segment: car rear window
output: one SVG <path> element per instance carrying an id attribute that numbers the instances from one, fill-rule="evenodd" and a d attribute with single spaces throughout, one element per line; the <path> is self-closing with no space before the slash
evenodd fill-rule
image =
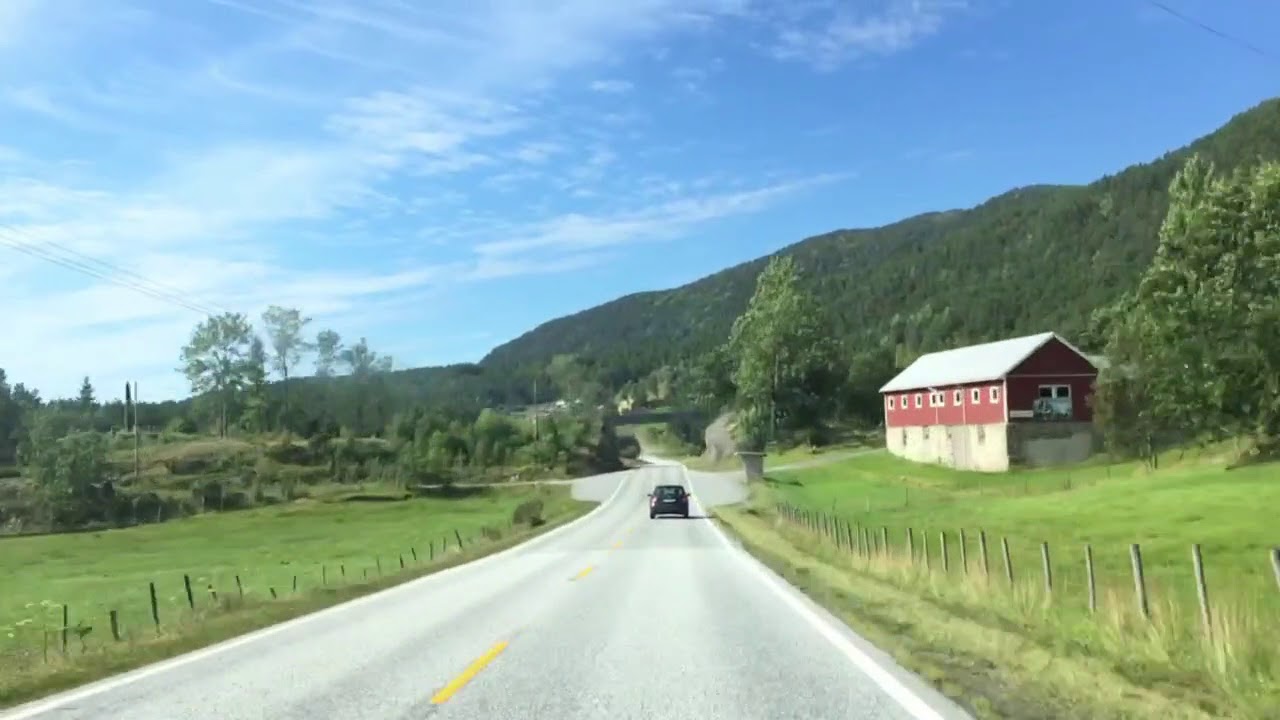
<path id="1" fill-rule="evenodd" d="M 671 486 L 659 488 L 660 493 L 664 499 L 679 498 L 683 493 L 683 488 Z"/>

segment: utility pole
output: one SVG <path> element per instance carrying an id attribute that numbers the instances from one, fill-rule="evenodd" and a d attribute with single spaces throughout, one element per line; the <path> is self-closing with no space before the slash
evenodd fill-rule
<path id="1" fill-rule="evenodd" d="M 140 482 L 140 430 L 138 420 L 138 385 L 136 380 L 133 384 L 133 421 L 134 437 L 135 441 L 134 446 L 134 453 L 135 483 Z"/>
<path id="2" fill-rule="evenodd" d="M 534 425 L 534 439 L 536 443 L 539 438 L 539 420 L 538 397 L 538 383 L 536 375 L 533 381 L 533 403 Z"/>

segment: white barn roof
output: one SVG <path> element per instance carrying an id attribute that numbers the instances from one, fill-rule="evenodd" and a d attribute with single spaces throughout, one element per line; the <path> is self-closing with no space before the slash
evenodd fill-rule
<path id="1" fill-rule="evenodd" d="M 882 393 L 950 386 L 989 381 L 1003 378 L 1032 354 L 1055 338 L 1075 352 L 1088 359 L 1080 350 L 1052 332 L 1038 334 L 926 354 L 920 357 L 880 389 Z"/>

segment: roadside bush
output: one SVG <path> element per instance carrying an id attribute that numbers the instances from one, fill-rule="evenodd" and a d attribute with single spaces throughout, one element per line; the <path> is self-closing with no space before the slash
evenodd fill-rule
<path id="1" fill-rule="evenodd" d="M 541 499 L 536 498 L 523 502 L 515 508 L 512 518 L 514 524 L 519 525 L 527 525 L 530 527 L 537 527 L 545 523 L 544 512 L 544 505 Z"/>
<path id="2" fill-rule="evenodd" d="M 198 428 L 194 420 L 188 417 L 182 416 L 177 416 L 170 420 L 164 428 L 164 433 L 168 435 L 182 435 L 189 436 L 198 433 Z"/>
<path id="3" fill-rule="evenodd" d="M 301 465 L 310 465 L 318 463 L 324 459 L 323 450 L 310 443 L 298 443 L 287 433 L 279 440 L 267 445 L 265 453 L 267 457 L 276 462 L 284 464 Z"/>
<path id="4" fill-rule="evenodd" d="M 254 481 L 257 486 L 261 486 L 273 484 L 278 481 L 280 474 L 280 468 L 278 463 L 271 459 L 265 456 L 259 458 L 254 466 Z"/>

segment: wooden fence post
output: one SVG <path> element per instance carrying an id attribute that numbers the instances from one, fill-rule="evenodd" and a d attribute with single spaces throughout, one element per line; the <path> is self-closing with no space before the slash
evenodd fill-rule
<path id="1" fill-rule="evenodd" d="M 153 620 L 157 633 L 160 631 L 160 621 L 158 611 L 158 605 L 156 589 L 153 581 L 149 583 L 149 592 L 151 609 Z"/>
<path id="2" fill-rule="evenodd" d="M 376 568 L 378 575 L 381 576 L 382 574 L 382 568 L 380 558 L 380 556 L 375 556 L 375 560 Z"/>
<path id="3" fill-rule="evenodd" d="M 1211 643 L 1213 639 L 1212 617 L 1204 568 L 1201 545 L 1197 543 L 1192 545 L 1192 552 L 1193 566 L 1203 629 Z"/>
<path id="4" fill-rule="evenodd" d="M 852 554 L 856 553 L 858 549 L 855 539 L 854 532 L 854 527 L 852 522 L 846 522 L 845 529 L 847 550 Z"/>
<path id="5" fill-rule="evenodd" d="M 459 550 L 463 549 L 463 543 L 462 538 L 459 531 L 456 528 L 454 532 L 457 541 Z"/>
<path id="6" fill-rule="evenodd" d="M 942 564 L 942 567 L 944 574 L 949 573 L 949 554 L 947 534 L 945 530 L 939 532 L 940 551 Z"/>
<path id="7" fill-rule="evenodd" d="M 1135 543 L 1130 545 L 1131 564 L 1135 588 L 1136 599 L 1140 611 L 1144 618 L 1149 620 L 1151 615 L 1146 586 L 1141 552 L 1139 544 Z"/>
<path id="8" fill-rule="evenodd" d="M 296 574 L 292 576 L 292 592 L 296 593 L 298 590 L 298 579 Z"/>
<path id="9" fill-rule="evenodd" d="M 417 564 L 419 561 L 418 556 L 416 552 L 416 548 L 411 546 L 410 551 L 411 549 L 411 555 L 414 563 Z"/>
<path id="10" fill-rule="evenodd" d="M 962 566 L 962 574 L 967 576 L 968 572 L 967 551 L 967 542 L 965 530 L 962 527 L 959 531 L 959 544 L 960 558 Z"/>
<path id="11" fill-rule="evenodd" d="M 113 640 L 119 642 L 121 639 L 119 630 L 118 615 L 117 610 L 113 609 L 109 611 L 110 630 L 111 629 Z"/>
<path id="12" fill-rule="evenodd" d="M 398 555 L 400 569 L 403 570 L 405 567 L 405 562 L 403 557 L 403 553 Z"/>
<path id="13" fill-rule="evenodd" d="M 194 599 L 189 575 L 184 574 L 184 585 L 187 598 L 189 603 L 189 607 L 194 611 Z"/>
<path id="14" fill-rule="evenodd" d="M 69 606 L 65 602 L 62 606 L 61 648 L 62 654 L 66 656 L 68 643 L 69 621 Z"/>
<path id="15" fill-rule="evenodd" d="M 906 531 L 907 546 L 908 552 L 908 558 L 911 564 L 915 564 L 916 557 L 915 546 L 914 532 L 912 528 L 908 527 Z"/>
<path id="16" fill-rule="evenodd" d="M 881 552 L 883 556 L 887 558 L 890 554 L 888 540 L 888 531 L 887 526 L 882 526 L 881 531 Z"/>
<path id="17" fill-rule="evenodd" d="M 1011 555 L 1007 539 L 1007 537 L 1001 536 L 1002 553 L 1006 577 L 1010 586 L 1013 586 L 1013 569 Z"/>
<path id="18" fill-rule="evenodd" d="M 1092 548 L 1090 544 L 1085 544 L 1085 559 L 1088 589 L 1088 606 L 1091 614 L 1096 613 L 1097 607 L 1097 593 L 1096 580 Z"/>
<path id="19" fill-rule="evenodd" d="M 928 535 L 927 531 L 922 531 L 922 553 L 924 564 L 926 571 L 931 570 L 931 562 L 930 557 Z"/>
<path id="20" fill-rule="evenodd" d="M 1270 554 L 1273 571 L 1278 587 L 1280 587 L 1280 546 L 1272 549 Z"/>
<path id="21" fill-rule="evenodd" d="M 984 579 L 989 577 L 989 556 L 985 530 L 980 530 L 979 535 L 980 557 Z"/>
<path id="22" fill-rule="evenodd" d="M 1049 543 L 1046 541 L 1041 543 L 1041 551 L 1043 572 L 1044 576 L 1045 590 L 1048 595 L 1052 597 L 1053 585 L 1053 580 L 1051 560 Z"/>
<path id="23" fill-rule="evenodd" d="M 238 574 L 234 576 L 237 589 L 239 597 L 242 599 L 244 594 L 240 577 Z"/>
<path id="24" fill-rule="evenodd" d="M 269 591 L 272 598 L 272 599 L 276 599 L 277 597 L 277 593 L 274 587 L 269 587 Z"/>
<path id="25" fill-rule="evenodd" d="M 321 572 L 321 583 L 322 587 L 327 587 L 327 566 L 322 563 Z"/>

